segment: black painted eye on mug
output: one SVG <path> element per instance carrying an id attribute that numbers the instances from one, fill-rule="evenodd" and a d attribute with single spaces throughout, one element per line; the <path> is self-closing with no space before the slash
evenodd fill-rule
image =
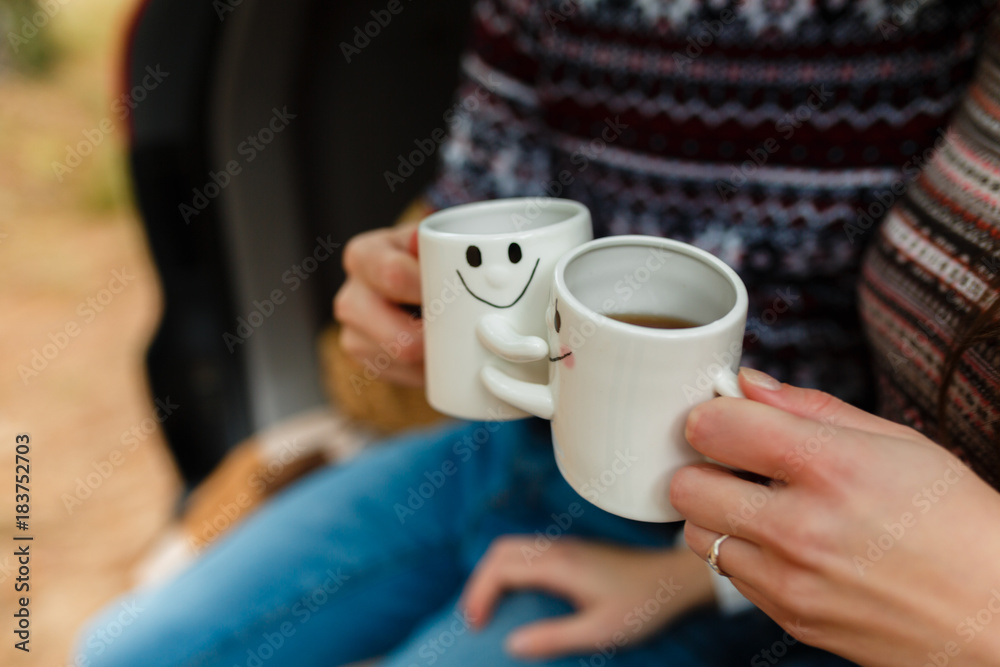
<path id="1" fill-rule="evenodd" d="M 561 318 L 560 314 L 558 310 L 558 300 L 555 303 L 555 309 L 554 318 L 553 322 L 556 333 L 559 333 L 561 328 Z"/>
<path id="2" fill-rule="evenodd" d="M 468 264 L 472 267 L 479 267 L 482 263 L 482 257 L 480 249 L 476 245 L 472 245 L 467 248 L 466 257 Z"/>
<path id="3" fill-rule="evenodd" d="M 511 262 L 515 264 L 519 262 L 522 258 L 522 252 L 521 248 L 518 243 L 510 243 L 508 250 L 508 255 Z"/>

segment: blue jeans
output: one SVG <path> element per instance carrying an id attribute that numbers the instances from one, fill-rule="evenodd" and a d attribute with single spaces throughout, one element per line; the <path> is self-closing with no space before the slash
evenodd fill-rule
<path id="1" fill-rule="evenodd" d="M 540 592 L 520 591 L 505 596 L 486 630 L 473 633 L 456 607 L 458 596 L 474 565 L 495 538 L 506 533 L 569 535 L 648 547 L 671 545 L 679 524 L 667 526 L 624 520 L 588 504 L 564 482 L 555 467 L 546 422 L 531 420 L 498 424 L 463 424 L 415 434 L 374 447 L 354 461 L 318 471 L 281 494 L 212 547 L 193 566 L 158 589 L 127 595 L 96 617 L 81 634 L 70 664 L 104 667 L 207 666 L 242 667 L 336 665 L 384 655 L 387 667 L 506 665 L 522 664 L 503 653 L 503 640 L 512 629 L 532 621 L 570 612 L 568 603 Z M 650 641 L 629 643 L 629 629 L 621 646 L 595 645 L 591 653 L 543 663 L 565 667 L 659 665 L 671 667 L 725 665 L 839 666 L 851 664 L 795 642 L 758 610 L 726 618 L 706 609 L 687 616 Z"/>

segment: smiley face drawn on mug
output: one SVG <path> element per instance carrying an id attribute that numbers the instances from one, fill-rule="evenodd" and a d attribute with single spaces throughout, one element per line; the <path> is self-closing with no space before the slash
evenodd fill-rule
<path id="1" fill-rule="evenodd" d="M 527 271 L 518 271 L 516 267 L 521 264 L 523 253 L 519 244 L 515 242 L 507 246 L 507 261 L 489 261 L 483 269 L 484 259 L 482 249 L 476 245 L 470 245 L 466 250 L 466 262 L 471 269 L 468 283 L 460 270 L 456 269 L 459 278 L 465 288 L 473 298 L 494 308 L 507 309 L 518 303 L 528 290 L 534 277 L 541 259 L 537 258 L 522 288 L 515 298 L 504 306 L 501 302 L 505 294 L 509 297 L 512 293 L 508 286 L 520 284 L 517 275 L 523 275 Z M 469 282 L 476 284 L 476 292 L 471 288 Z M 485 246 L 487 250 L 496 250 L 488 246 Z M 483 295 L 491 297 L 488 300 Z"/>
<path id="2" fill-rule="evenodd" d="M 548 357 L 549 362 L 557 362 L 565 360 L 566 367 L 571 369 L 574 364 L 573 359 L 569 357 L 574 353 L 567 345 L 560 345 L 560 355 L 555 357 Z M 556 299 L 554 303 L 554 311 L 552 323 L 556 334 L 560 333 L 562 326 L 562 319 L 558 307 L 558 300 Z"/>

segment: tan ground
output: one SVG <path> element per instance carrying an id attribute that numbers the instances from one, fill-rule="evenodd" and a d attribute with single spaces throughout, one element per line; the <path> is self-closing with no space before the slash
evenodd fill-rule
<path id="1" fill-rule="evenodd" d="M 60 184 L 50 163 L 65 159 L 66 148 L 109 117 L 125 23 L 135 0 L 73 0 L 45 28 L 64 51 L 57 69 L 45 77 L 28 79 L 0 70 L 0 478 L 0 665 L 64 665 L 73 632 L 83 618 L 125 586 L 125 571 L 167 521 L 180 488 L 176 474 L 159 430 L 132 451 L 121 443 L 121 436 L 152 413 L 151 399 L 143 372 L 143 354 L 159 317 L 160 297 L 141 229 L 127 200 L 124 173 L 123 128 L 118 127 Z M 11 631 L 16 569 L 13 533 L 35 536 L 31 548 L 31 654 L 14 650 Z M 31 435 L 31 528 L 23 533 L 14 529 L 14 438 L 19 432 Z M 18 366 L 31 367 L 32 355 L 73 322 L 80 330 L 37 377 L 22 379 Z M 77 309 L 89 298 L 100 298 L 116 270 L 136 276 L 99 314 Z M 95 490 L 77 486 L 93 472 L 111 473 L 89 478 Z M 91 494 L 69 509 L 66 498 Z M 107 463 L 118 449 L 120 466 Z"/>

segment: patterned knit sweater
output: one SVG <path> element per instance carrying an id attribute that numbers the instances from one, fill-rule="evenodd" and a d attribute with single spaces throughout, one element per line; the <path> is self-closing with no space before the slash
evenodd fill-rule
<path id="1" fill-rule="evenodd" d="M 463 62 L 464 79 L 442 154 L 442 172 L 427 194 L 435 207 L 497 197 L 548 195 L 576 199 L 591 207 L 597 235 L 635 233 L 667 236 L 705 248 L 735 267 L 747 284 L 751 299 L 744 362 L 798 385 L 820 387 L 853 402 L 873 407 L 866 347 L 857 314 L 856 288 L 861 257 L 877 223 L 924 164 L 924 151 L 933 145 L 970 79 L 989 2 L 981 0 L 671 0 L 477 0 L 473 10 L 473 38 Z"/>
<path id="2" fill-rule="evenodd" d="M 976 78 L 932 161 L 927 165 L 896 208 L 885 218 L 865 259 L 860 295 L 862 318 L 874 351 L 878 377 L 880 411 L 888 418 L 912 426 L 952 446 L 991 484 L 1000 489 L 1000 339 L 993 337 L 973 345 L 961 357 L 949 387 L 945 424 L 937 423 L 937 402 L 947 355 L 978 314 L 998 297 L 1000 265 L 1000 11 L 990 20 L 985 49 Z"/>

